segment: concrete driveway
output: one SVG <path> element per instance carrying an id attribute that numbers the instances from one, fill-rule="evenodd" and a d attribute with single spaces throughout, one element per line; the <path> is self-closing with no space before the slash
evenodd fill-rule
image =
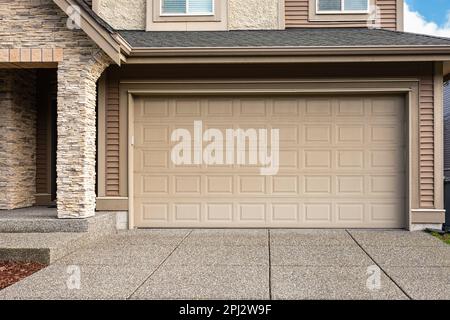
<path id="1" fill-rule="evenodd" d="M 427 234 L 402 231 L 324 230 L 147 230 L 120 233 L 104 239 L 96 244 L 67 256 L 56 263 L 26 279 L 0 292 L 0 299 L 450 299 L 450 247 Z"/>

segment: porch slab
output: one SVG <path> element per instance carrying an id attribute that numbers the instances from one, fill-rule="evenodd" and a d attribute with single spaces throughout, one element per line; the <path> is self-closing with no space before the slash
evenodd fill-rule
<path id="1" fill-rule="evenodd" d="M 0 232 L 0 261 L 36 262 L 44 264 L 50 264 L 75 251 L 88 245 L 104 236 L 116 233 L 115 224 L 115 218 L 113 215 L 101 214 L 93 218 L 85 220 L 86 228 L 81 229 L 75 228 L 76 232 L 52 232 L 48 229 L 50 225 L 45 218 L 48 211 L 35 211 L 35 215 L 30 219 L 34 220 L 35 228 L 31 229 L 25 229 L 26 223 L 22 224 L 22 219 L 26 222 L 28 218 L 18 215 L 16 222 L 21 226 L 19 232 L 14 232 L 10 229 L 6 229 L 3 225 L 3 220 L 0 220 L 0 224 L 6 232 Z M 71 220 L 72 225 L 68 224 L 68 228 L 72 228 L 77 225 L 75 220 Z M 36 232 L 37 229 L 42 232 Z"/>
<path id="2" fill-rule="evenodd" d="M 30 208 L 19 209 L 7 211 L 5 210 L 0 211 L 0 233 L 71 233 L 75 233 L 88 232 L 90 223 L 95 222 L 95 216 L 93 221 L 89 221 L 89 219 L 57 219 L 57 208 L 41 207 L 32 207 Z"/>
<path id="3" fill-rule="evenodd" d="M 54 262 L 71 252 L 72 252 L 79 248 L 85 235 L 82 233 L 0 233 L 0 261 L 38 262 L 44 264 L 49 264 Z"/>

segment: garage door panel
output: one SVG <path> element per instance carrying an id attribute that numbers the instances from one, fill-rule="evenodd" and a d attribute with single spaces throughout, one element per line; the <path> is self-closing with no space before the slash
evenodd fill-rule
<path id="1" fill-rule="evenodd" d="M 289 175 L 278 175 L 269 178 L 270 183 L 271 187 L 270 194 L 275 195 L 300 195 L 299 184 L 299 177 L 294 175 L 295 176 Z"/>
<path id="2" fill-rule="evenodd" d="M 222 97 L 138 98 L 135 104 L 134 195 L 135 224 L 139 227 L 273 227 L 342 228 L 396 228 L 404 226 L 405 206 L 404 128 L 403 99 L 394 96 L 378 97 L 331 97 Z M 220 129 L 224 134 L 226 129 L 280 129 L 280 169 L 275 176 L 260 176 L 260 164 L 232 165 L 215 165 L 197 164 L 178 166 L 171 162 L 171 151 L 177 142 L 170 142 L 170 135 L 175 129 L 185 128 L 193 135 L 193 123 L 196 119 L 203 121 L 203 129 Z"/>
<path id="3" fill-rule="evenodd" d="M 355 171 L 356 170 L 363 170 L 365 166 L 365 151 L 362 149 L 357 150 L 350 149 L 336 150 L 336 162 L 335 160 L 336 169 L 341 172 L 347 170 Z"/>
<path id="4" fill-rule="evenodd" d="M 256 117 L 256 118 L 260 117 L 263 119 L 267 118 L 268 112 L 268 103 L 267 99 L 263 98 L 256 99 L 248 98 L 242 98 L 239 104 L 238 115 L 240 117 L 252 117 L 252 118 Z"/>
<path id="5" fill-rule="evenodd" d="M 404 155 L 402 150 L 392 149 L 376 149 L 369 152 L 370 156 L 370 169 L 375 169 L 392 170 L 397 171 L 401 170 L 404 165 L 404 161 L 403 157 Z"/>
<path id="6" fill-rule="evenodd" d="M 169 150 L 156 150 L 144 149 L 138 150 L 136 147 L 135 156 L 135 163 L 134 168 L 136 172 L 143 172 L 149 169 L 167 169 L 171 166 L 169 162 L 170 160 Z"/>
<path id="7" fill-rule="evenodd" d="M 365 105 L 365 99 L 363 98 L 341 98 L 338 102 L 337 114 L 335 114 L 339 117 L 360 117 L 364 116 L 366 112 Z"/>
<path id="8" fill-rule="evenodd" d="M 303 164 L 302 168 L 306 170 L 326 170 L 332 168 L 332 151 L 324 149 L 320 150 L 321 149 L 306 149 L 302 152 L 303 154 Z"/>
<path id="9" fill-rule="evenodd" d="M 332 125 L 330 124 L 326 125 L 317 123 L 310 123 L 312 124 L 307 124 L 303 126 L 304 132 L 303 136 L 304 138 L 304 142 L 306 145 L 310 144 L 314 145 L 321 144 L 332 144 Z"/>
<path id="10" fill-rule="evenodd" d="M 354 144 L 361 144 L 365 142 L 365 137 L 364 132 L 365 130 L 363 125 L 355 124 L 350 124 L 342 123 L 336 125 L 335 128 L 336 135 L 335 136 L 335 141 L 337 145 Z"/>
<path id="11" fill-rule="evenodd" d="M 210 175 L 206 176 L 206 182 L 207 184 L 206 189 L 207 195 L 232 195 L 234 192 L 234 177 L 231 175 L 223 175 L 219 176 Z"/>
<path id="12" fill-rule="evenodd" d="M 358 223 L 360 224 L 364 223 L 364 217 L 366 210 L 366 205 L 363 203 L 336 203 L 337 221 L 338 224 Z"/>
<path id="13" fill-rule="evenodd" d="M 175 100 L 174 113 L 174 117 L 179 117 L 183 118 L 190 117 L 198 117 L 202 115 L 201 101 L 197 98 L 180 98 Z"/>
<path id="14" fill-rule="evenodd" d="M 311 223 L 331 223 L 332 215 L 332 203 L 326 203 L 320 202 L 322 203 L 304 203 L 304 211 L 305 215 L 304 216 L 306 224 Z"/>
<path id="15" fill-rule="evenodd" d="M 304 113 L 305 117 L 331 117 L 332 115 L 332 100 L 327 98 L 308 98 L 305 102 L 306 107 L 305 108 Z"/>
<path id="16" fill-rule="evenodd" d="M 301 109 L 298 105 L 304 102 L 300 102 L 298 98 L 276 98 L 278 99 L 273 99 L 271 117 L 276 118 L 280 118 L 297 119 L 301 114 L 302 107 Z"/>
<path id="17" fill-rule="evenodd" d="M 297 224 L 300 220 L 300 214 L 301 216 L 300 208 L 300 204 L 296 203 L 286 203 L 283 202 L 279 203 L 271 203 L 271 214 L 270 218 L 272 223 L 276 224 L 285 223 L 290 223 Z"/>
<path id="18" fill-rule="evenodd" d="M 346 176 L 335 176 L 336 184 L 336 195 L 341 196 L 353 196 L 351 197 L 360 196 L 364 196 L 365 192 L 365 177 L 360 175 L 350 175 Z"/>
<path id="19" fill-rule="evenodd" d="M 374 97 L 372 101 L 372 106 L 370 109 L 371 115 L 377 117 L 402 118 L 404 113 L 402 99 L 398 97 L 388 97 L 382 98 L 378 97 Z"/>
<path id="20" fill-rule="evenodd" d="M 371 131 L 369 143 L 377 144 L 390 145 L 402 145 L 403 133 L 403 126 L 396 124 L 386 125 L 388 124 L 374 124 L 369 127 Z"/>
<path id="21" fill-rule="evenodd" d="M 206 114 L 207 117 L 213 119 L 216 117 L 220 118 L 225 117 L 233 117 L 235 113 L 233 105 L 233 99 L 225 98 L 219 98 L 214 101 L 214 103 L 207 103 Z"/>
<path id="22" fill-rule="evenodd" d="M 156 195 L 160 196 L 163 195 L 168 195 L 169 193 L 170 179 L 170 175 L 139 175 L 134 178 L 140 180 L 140 183 L 137 183 L 134 192 L 138 195 L 142 195 L 150 197 Z"/>
<path id="23" fill-rule="evenodd" d="M 152 119 L 159 118 L 168 118 L 170 115 L 170 111 L 169 100 L 165 98 L 157 99 L 159 98 L 154 98 L 150 99 L 145 99 L 135 102 L 136 107 L 135 114 L 136 119 L 141 119 L 148 118 Z"/>

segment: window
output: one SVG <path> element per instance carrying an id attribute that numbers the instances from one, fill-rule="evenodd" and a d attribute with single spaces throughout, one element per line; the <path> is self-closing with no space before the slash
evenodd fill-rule
<path id="1" fill-rule="evenodd" d="M 199 15 L 214 15 L 214 0 L 161 0 L 161 15 L 175 16 L 192 15 L 192 16 Z"/>
<path id="2" fill-rule="evenodd" d="M 317 12 L 320 13 L 367 13 L 369 9 L 369 5 L 368 0 L 317 0 Z"/>

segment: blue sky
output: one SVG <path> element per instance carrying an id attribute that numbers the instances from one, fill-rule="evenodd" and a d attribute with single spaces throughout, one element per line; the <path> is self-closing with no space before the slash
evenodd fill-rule
<path id="1" fill-rule="evenodd" d="M 439 26 L 444 27 L 447 22 L 448 12 L 450 12 L 450 0 L 405 0 L 411 10 L 419 12 L 421 15 L 429 21 L 433 21 Z"/>
<path id="2" fill-rule="evenodd" d="M 405 31 L 414 32 L 446 37 L 450 37 L 450 0 L 405 0 Z"/>

